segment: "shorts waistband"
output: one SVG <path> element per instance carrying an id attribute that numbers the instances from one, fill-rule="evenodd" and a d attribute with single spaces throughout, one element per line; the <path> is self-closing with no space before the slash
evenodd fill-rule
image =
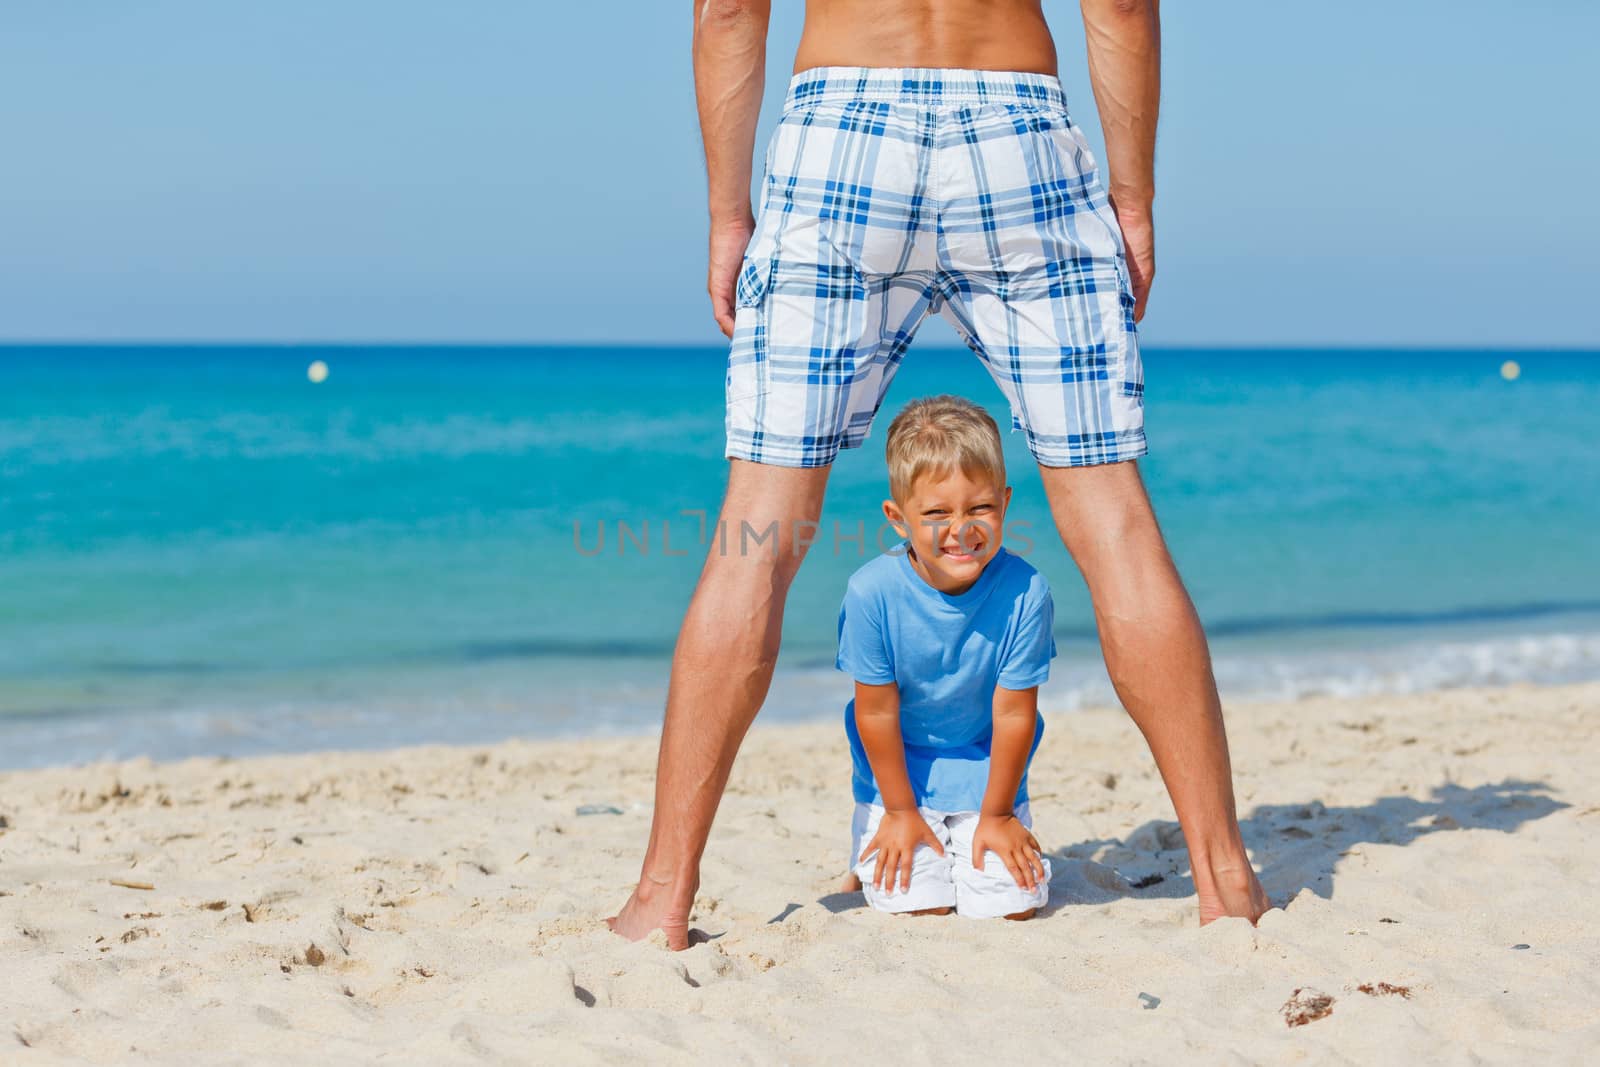
<path id="1" fill-rule="evenodd" d="M 934 106 L 945 104 L 1020 103 L 1066 110 L 1065 94 L 1058 76 L 1028 71 L 979 70 L 960 68 L 821 66 L 803 70 L 791 76 L 782 110 L 789 111 L 825 102 L 871 101 Z"/>

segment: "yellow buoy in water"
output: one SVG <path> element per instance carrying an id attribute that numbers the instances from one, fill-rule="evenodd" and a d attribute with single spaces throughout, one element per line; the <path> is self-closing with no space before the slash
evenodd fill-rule
<path id="1" fill-rule="evenodd" d="M 1503 379 L 1507 381 L 1514 381 L 1520 376 L 1521 370 L 1519 363 L 1514 360 L 1505 360 L 1500 367 L 1500 373 Z"/>
<path id="2" fill-rule="evenodd" d="M 307 376 L 310 382 L 315 383 L 321 383 L 327 379 L 330 370 L 324 361 L 318 360 L 311 363 L 307 369 Z"/>

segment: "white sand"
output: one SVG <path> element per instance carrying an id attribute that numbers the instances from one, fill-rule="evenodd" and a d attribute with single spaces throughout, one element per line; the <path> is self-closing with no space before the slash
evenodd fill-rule
<path id="1" fill-rule="evenodd" d="M 839 727 L 755 728 L 741 758 L 711 842 L 695 924 L 714 938 L 680 955 L 622 941 L 603 927 L 638 872 L 652 797 L 654 739 L 107 765 L 0 776 L 0 1061 L 509 1062 L 1029 1062 L 1578 1062 L 1600 1047 L 1599 782 L 1600 685 L 1232 707 L 1228 715 L 1246 840 L 1277 910 L 1254 929 L 1240 919 L 1199 928 L 1180 834 L 1139 734 L 1119 711 L 1053 715 L 1032 776 L 1037 831 L 1055 866 L 1051 909 L 1030 923 L 880 916 L 836 889 L 846 864 L 848 755 Z M 1279 1011 L 1294 989 L 1309 986 L 1334 996 L 1333 1014 L 1291 1029 Z M 1357 984 L 1408 985 L 1411 997 L 1365 995 Z M 576 816 L 589 803 L 616 804 L 622 815 Z M 1164 880 L 1134 891 L 1127 883 L 1153 874 Z"/>

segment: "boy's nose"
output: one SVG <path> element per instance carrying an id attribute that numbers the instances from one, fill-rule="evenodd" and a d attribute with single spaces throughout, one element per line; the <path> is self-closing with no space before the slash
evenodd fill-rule
<path id="1" fill-rule="evenodd" d="M 958 528 L 954 528 L 944 542 L 948 547 L 956 549 L 963 549 L 983 539 L 984 530 L 981 526 L 974 523 L 968 523 Z"/>

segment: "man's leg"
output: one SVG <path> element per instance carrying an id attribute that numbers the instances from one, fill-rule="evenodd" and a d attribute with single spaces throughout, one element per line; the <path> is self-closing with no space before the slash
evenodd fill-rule
<path id="1" fill-rule="evenodd" d="M 768 692 L 778 652 L 786 596 L 821 513 L 830 466 L 801 468 L 766 465 L 733 458 L 718 527 L 708 530 L 709 551 L 675 646 L 660 748 L 651 836 L 637 888 L 610 925 L 619 933 L 637 941 L 660 927 L 672 948 L 687 948 L 688 918 L 699 883 L 699 863 L 739 745 Z"/>
<path id="2" fill-rule="evenodd" d="M 1224 725 L 1204 632 L 1159 529 L 1134 461 L 1075 467 L 1040 467 L 1055 525 L 1088 584 L 1107 670 L 1119 697 L 1147 741 L 1171 797 L 1188 847 L 1203 924 L 1221 916 L 1245 916 L 1253 922 L 1270 906 L 1245 853 L 1238 825 Z"/>

